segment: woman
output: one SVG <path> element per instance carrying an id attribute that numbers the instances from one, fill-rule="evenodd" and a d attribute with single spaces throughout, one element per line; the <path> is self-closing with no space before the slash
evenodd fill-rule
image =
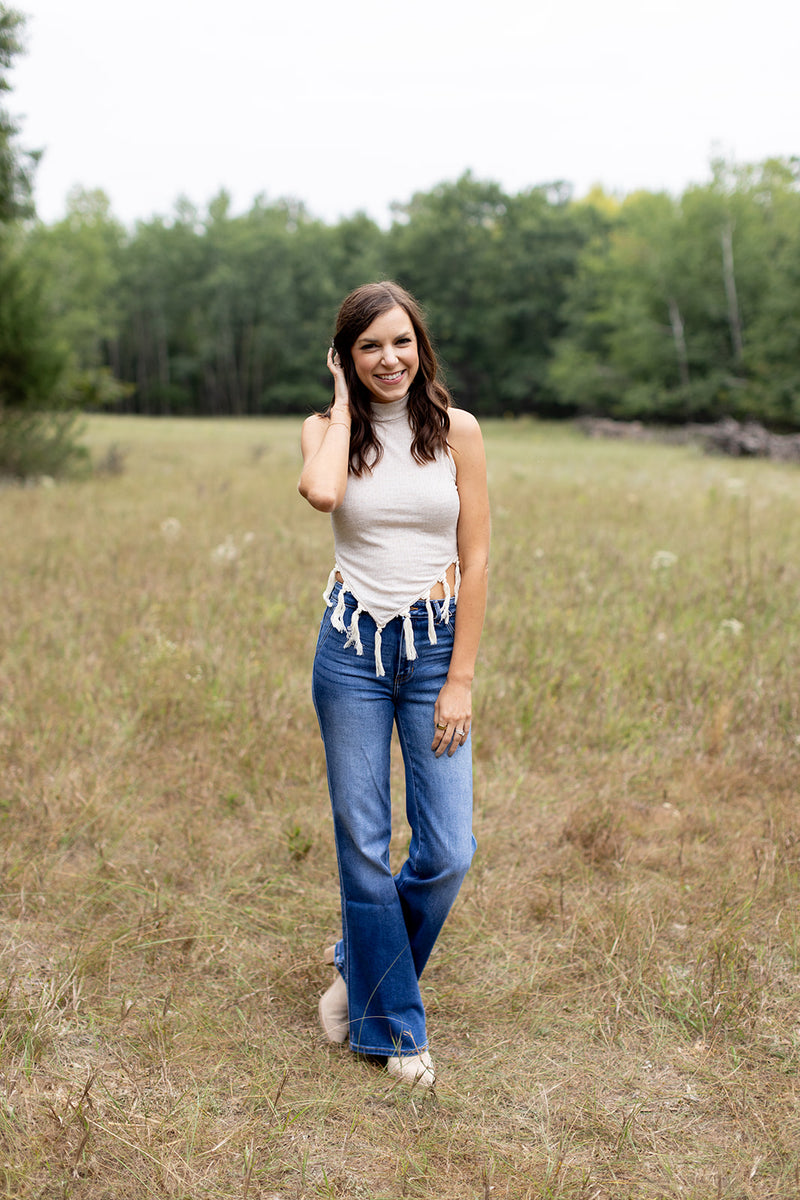
<path id="1" fill-rule="evenodd" d="M 318 1005 L 323 1031 L 330 1042 L 349 1041 L 351 1051 L 385 1058 L 390 1075 L 427 1088 L 435 1081 L 418 981 L 472 858 L 471 688 L 486 604 L 489 540 L 489 512 L 484 451 L 479 425 L 469 413 L 452 408 L 450 395 L 437 377 L 438 366 L 420 310 L 413 298 L 395 283 L 383 282 L 357 288 L 342 303 L 327 364 L 334 379 L 334 397 L 326 413 L 308 417 L 302 431 L 303 469 L 298 489 L 314 508 L 332 514 L 336 559 L 324 594 L 326 603 L 314 660 L 313 697 L 325 748 L 341 889 L 342 939 L 325 954 L 338 973 Z M 390 744 L 396 723 L 406 774 L 406 809 L 411 832 L 408 858 L 397 875 L 390 873 Z"/>

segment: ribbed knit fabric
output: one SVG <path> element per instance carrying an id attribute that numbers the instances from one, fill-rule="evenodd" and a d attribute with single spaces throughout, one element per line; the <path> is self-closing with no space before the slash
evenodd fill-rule
<path id="1" fill-rule="evenodd" d="M 460 510 L 455 465 L 449 452 L 439 453 L 433 462 L 419 465 L 411 455 L 412 435 L 405 398 L 387 403 L 372 403 L 372 424 L 383 447 L 383 455 L 372 471 L 348 478 L 345 500 L 332 515 L 336 559 L 324 595 L 329 608 L 337 571 L 344 581 L 331 623 L 344 633 L 345 594 L 351 592 L 358 604 L 349 626 L 347 645 L 352 645 L 358 655 L 364 653 L 357 622 L 361 613 L 366 611 L 376 623 L 375 648 L 376 674 L 384 675 L 380 652 L 380 632 L 394 617 L 404 617 L 407 656 L 416 658 L 409 608 L 417 599 L 427 602 L 429 640 L 437 643 L 430 594 L 436 583 L 444 584 L 446 604 L 442 619 L 447 621 L 451 596 L 446 573 L 453 562 L 456 566 L 455 599 L 459 584 L 456 529 Z"/>

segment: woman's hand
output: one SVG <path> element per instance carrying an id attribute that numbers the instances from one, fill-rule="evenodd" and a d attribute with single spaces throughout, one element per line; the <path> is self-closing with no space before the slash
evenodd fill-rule
<path id="1" fill-rule="evenodd" d="M 433 750 L 439 757 L 446 749 L 449 756 L 466 743 L 470 729 L 472 712 L 471 690 L 486 604 L 490 523 L 485 457 L 480 429 L 476 419 L 462 410 L 450 409 L 451 423 L 449 441 L 455 458 L 460 507 L 458 530 L 458 550 L 461 572 L 453 647 L 447 678 L 435 705 Z"/>
<path id="2" fill-rule="evenodd" d="M 335 379 L 340 376 L 344 379 L 344 373 L 341 364 L 339 356 L 332 343 L 328 349 L 327 362 L 328 368 Z"/>
<path id="3" fill-rule="evenodd" d="M 301 442 L 304 464 L 298 486 L 300 492 L 316 510 L 333 513 L 341 504 L 345 495 L 348 477 L 351 419 L 346 378 L 338 356 L 332 345 L 328 350 L 327 365 L 335 381 L 334 401 L 327 415 L 317 414 L 306 419 L 302 429 Z"/>
<path id="4" fill-rule="evenodd" d="M 335 381 L 334 400 L 334 410 L 346 409 L 349 414 L 349 395 L 344 371 L 338 354 L 331 344 L 327 357 L 327 366 Z"/>
<path id="5" fill-rule="evenodd" d="M 451 757 L 458 748 L 464 745 L 470 730 L 472 713 L 471 688 L 469 684 L 453 682 L 448 680 L 442 688 L 437 699 L 434 710 L 434 718 L 435 728 L 432 749 L 438 758 L 446 751 Z"/>

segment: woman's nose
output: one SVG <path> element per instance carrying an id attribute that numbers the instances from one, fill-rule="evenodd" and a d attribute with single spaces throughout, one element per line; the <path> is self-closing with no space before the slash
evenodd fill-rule
<path id="1" fill-rule="evenodd" d="M 385 363 L 390 364 L 397 363 L 398 359 L 395 349 L 392 345 L 383 347 L 383 359 Z"/>

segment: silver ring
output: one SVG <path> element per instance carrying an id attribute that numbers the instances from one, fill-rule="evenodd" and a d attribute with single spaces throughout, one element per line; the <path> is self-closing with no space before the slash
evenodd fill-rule
<path id="1" fill-rule="evenodd" d="M 465 735 L 465 730 L 461 729 L 456 729 L 455 732 L 455 736 L 462 737 Z"/>

